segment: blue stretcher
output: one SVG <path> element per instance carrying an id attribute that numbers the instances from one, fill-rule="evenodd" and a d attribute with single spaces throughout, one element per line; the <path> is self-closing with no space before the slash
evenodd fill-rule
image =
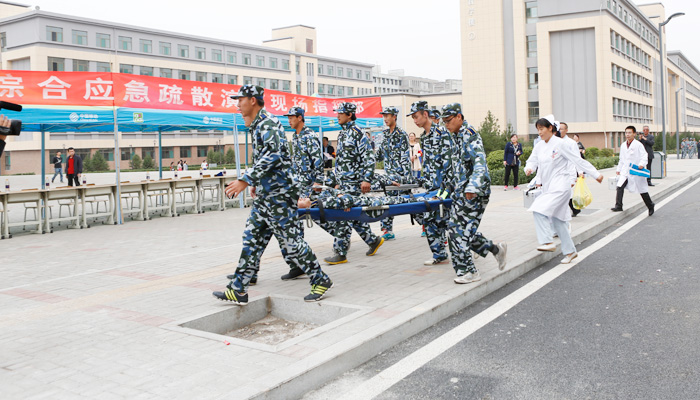
<path id="1" fill-rule="evenodd" d="M 299 209 L 298 214 L 300 218 L 308 218 L 322 222 L 329 221 L 348 221 L 373 222 L 379 221 L 388 217 L 410 214 L 419 214 L 427 212 L 440 210 L 440 207 L 450 207 L 452 202 L 450 198 L 444 199 L 432 199 L 437 195 L 437 191 L 430 192 L 412 195 L 403 195 L 404 198 L 412 198 L 416 200 L 415 202 L 390 205 L 354 207 L 347 211 L 341 209 L 313 208 Z"/>

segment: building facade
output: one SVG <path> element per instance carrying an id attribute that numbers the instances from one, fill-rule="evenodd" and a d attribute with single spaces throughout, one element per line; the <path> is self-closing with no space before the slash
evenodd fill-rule
<path id="1" fill-rule="evenodd" d="M 662 3 L 639 6 L 628 0 L 586 0 L 568 1 L 546 0 L 500 0 L 496 1 L 461 0 L 461 23 L 464 108 L 468 118 L 480 120 L 490 111 L 505 124 L 510 123 L 518 133 L 536 134 L 534 123 L 541 115 L 554 114 L 557 119 L 569 123 L 570 132 L 580 133 L 584 145 L 617 149 L 623 140 L 625 127 L 649 125 L 651 132 L 662 132 L 661 95 L 666 96 L 666 131 L 675 131 L 675 91 L 681 88 L 679 104 L 681 131 L 700 132 L 698 107 L 700 78 L 697 68 L 679 52 L 666 52 L 664 65 L 668 82 L 662 95 L 660 45 L 657 27 L 666 17 Z"/>
<path id="2" fill-rule="evenodd" d="M 374 94 L 383 96 L 394 93 L 404 93 L 416 95 L 451 92 L 461 92 L 462 88 L 461 80 L 455 79 L 449 79 L 445 81 L 441 81 L 425 78 L 413 76 L 406 76 L 403 69 L 390 70 L 386 73 L 382 73 L 381 66 L 377 65 L 373 67 Z"/>

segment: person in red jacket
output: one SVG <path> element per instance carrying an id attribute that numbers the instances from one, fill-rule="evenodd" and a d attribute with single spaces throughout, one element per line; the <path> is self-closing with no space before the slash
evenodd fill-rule
<path id="1" fill-rule="evenodd" d="M 81 157 L 75 154 L 74 148 L 70 147 L 68 150 L 68 157 L 66 160 L 66 175 L 68 179 L 68 186 L 73 186 L 74 181 L 76 186 L 80 186 L 80 177 L 83 171 L 83 165 Z"/>

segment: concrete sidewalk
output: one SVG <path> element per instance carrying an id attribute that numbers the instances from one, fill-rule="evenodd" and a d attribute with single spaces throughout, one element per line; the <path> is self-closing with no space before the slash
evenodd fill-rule
<path id="1" fill-rule="evenodd" d="M 194 335 L 177 326 L 183 321 L 222 311 L 241 309 L 215 300 L 210 293 L 226 286 L 225 275 L 233 272 L 241 249 L 241 235 L 248 209 L 166 218 L 43 235 L 23 235 L 0 242 L 2 281 L 0 285 L 0 389 L 3 398 L 153 398 L 299 398 L 302 394 L 444 318 L 560 253 L 538 253 L 532 217 L 522 206 L 522 193 L 495 187 L 480 231 L 493 241 L 508 241 L 508 264 L 505 271 L 498 271 L 493 256 L 475 261 L 483 276 L 480 282 L 467 285 L 453 284 L 454 271 L 450 265 L 427 267 L 422 262 L 432 256 L 418 226 L 412 226 L 407 216 L 395 219 L 396 240 L 387 242 L 374 257 L 365 257 L 366 245 L 355 235 L 347 264 L 323 267 L 336 284 L 322 302 L 300 306 L 299 310 L 317 307 L 320 315 L 336 307 L 349 309 L 351 313 L 311 333 L 277 347 L 247 344 L 210 334 Z M 589 181 L 595 201 L 572 222 L 574 240 L 578 243 L 644 208 L 639 195 L 626 194 L 624 213 L 611 213 L 615 195 L 606 185 Z M 260 282 L 250 290 L 251 300 L 268 298 L 300 300 L 310 290 L 306 279 L 284 282 L 278 278 L 288 270 L 275 243 L 271 243 L 261 262 Z M 657 201 L 700 176 L 700 160 L 670 160 L 668 176 L 651 189 L 652 200 Z M 317 227 L 306 230 L 306 238 L 320 259 L 331 254 L 331 237 Z M 606 179 L 615 171 L 605 170 Z M 651 218 L 663 218 L 662 212 Z"/>

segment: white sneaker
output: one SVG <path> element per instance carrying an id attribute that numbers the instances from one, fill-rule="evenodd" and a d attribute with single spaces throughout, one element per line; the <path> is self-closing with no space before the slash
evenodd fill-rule
<path id="1" fill-rule="evenodd" d="M 556 246 L 553 242 L 549 244 L 542 245 L 536 248 L 539 251 L 545 251 L 552 252 L 556 250 Z"/>
<path id="2" fill-rule="evenodd" d="M 505 269 L 506 263 L 507 246 L 506 242 L 501 242 L 497 244 L 497 249 L 498 247 L 499 251 L 495 256 L 496 259 L 498 263 L 498 267 L 501 271 Z"/>
<path id="3" fill-rule="evenodd" d="M 478 271 L 474 273 L 469 272 L 462 276 L 457 276 L 459 277 L 454 278 L 454 282 L 458 284 L 466 284 L 479 281 L 481 280 L 480 274 Z"/>
<path id="4" fill-rule="evenodd" d="M 479 258 L 481 256 L 477 253 L 472 251 L 472 258 L 475 260 Z"/>
<path id="5" fill-rule="evenodd" d="M 574 259 L 579 255 L 577 254 L 579 253 L 575 252 L 569 255 L 568 255 L 563 259 L 561 261 L 562 264 L 567 264 L 571 263 L 573 259 Z"/>
<path id="6" fill-rule="evenodd" d="M 432 265 L 445 264 L 449 262 L 449 258 L 442 260 L 439 261 L 433 258 L 429 260 L 425 260 L 424 265 Z"/>

